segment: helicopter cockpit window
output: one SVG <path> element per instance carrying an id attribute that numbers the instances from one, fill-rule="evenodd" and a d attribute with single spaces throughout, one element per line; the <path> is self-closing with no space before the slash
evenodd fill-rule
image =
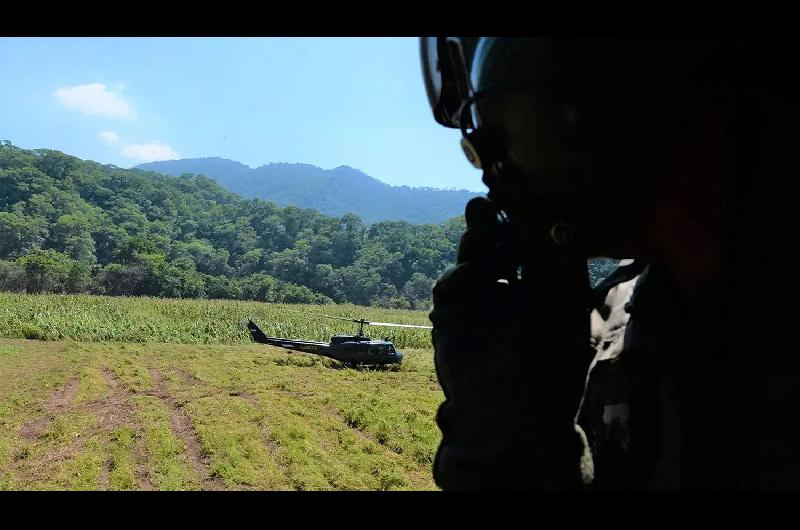
<path id="1" fill-rule="evenodd" d="M 371 347 L 369 351 L 374 354 L 379 354 L 388 352 L 388 347 L 385 345 L 376 345 Z"/>

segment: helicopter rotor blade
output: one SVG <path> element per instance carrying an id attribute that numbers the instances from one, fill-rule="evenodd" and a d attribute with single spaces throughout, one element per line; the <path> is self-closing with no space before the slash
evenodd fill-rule
<path id="1" fill-rule="evenodd" d="M 366 322 L 367 324 L 376 326 L 393 327 L 421 328 L 426 329 L 432 329 L 432 326 L 417 325 L 405 324 L 387 323 L 383 322 Z"/>
<path id="2" fill-rule="evenodd" d="M 335 316 L 308 312 L 288 309 L 282 309 L 282 311 L 293 312 L 311 316 L 316 316 L 328 318 L 333 319 L 342 320 L 350 322 L 361 322 L 355 319 Z"/>
<path id="3" fill-rule="evenodd" d="M 315 316 L 347 321 L 357 323 L 361 323 L 369 325 L 389 327 L 402 327 L 413 328 L 432 329 L 432 326 L 428 326 L 407 324 L 403 324 L 380 322 L 374 322 L 358 319 L 349 318 L 309 312 L 283 308 L 282 311 L 293 312 L 311 316 Z"/>

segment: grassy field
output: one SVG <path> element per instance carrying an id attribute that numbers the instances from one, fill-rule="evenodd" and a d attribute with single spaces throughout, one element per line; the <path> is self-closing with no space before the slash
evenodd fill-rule
<path id="1" fill-rule="evenodd" d="M 253 315 L 272 333 L 317 338 L 351 330 L 348 326 L 285 317 L 279 307 L 253 303 L 127 299 L 96 297 L 0 295 L 0 337 L 0 360 L 0 489 L 235 490 L 435 490 L 430 467 L 440 438 L 433 418 L 443 395 L 435 377 L 431 348 L 412 329 L 410 334 L 394 336 L 406 355 L 402 365 L 388 370 L 351 369 L 322 357 L 254 344 L 236 327 L 242 317 Z M 374 310 L 352 306 L 307 306 L 307 310 L 387 321 L 427 324 L 424 312 Z M 19 335 L 57 340 L 26 340 Z"/>

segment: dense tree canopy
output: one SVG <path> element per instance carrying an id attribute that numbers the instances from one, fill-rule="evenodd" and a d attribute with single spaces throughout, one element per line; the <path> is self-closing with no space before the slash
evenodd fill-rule
<path id="1" fill-rule="evenodd" d="M 0 288 L 44 292 L 88 292 L 118 295 L 231 298 L 287 302 L 350 302 L 400 307 L 427 307 L 434 278 L 454 261 L 457 242 L 463 228 L 463 219 L 454 219 L 442 226 L 389 222 L 367 226 L 354 213 L 332 218 L 313 210 L 290 206 L 282 208 L 261 199 L 245 199 L 228 192 L 208 178 L 189 175 L 174 177 L 102 165 L 49 150 L 23 150 L 3 141 L 0 154 Z"/>
<path id="2" fill-rule="evenodd" d="M 404 308 L 427 308 L 434 279 L 454 262 L 458 241 L 465 227 L 461 216 L 439 225 L 389 221 L 366 225 L 354 213 L 332 218 L 314 210 L 288 206 L 282 208 L 262 199 L 244 199 L 225 190 L 208 178 L 189 175 L 174 177 L 85 161 L 53 150 L 23 150 L 4 141 L 0 146 L 0 289 L 36 292 L 85 292 L 114 295 L 240 299 L 297 303 L 346 302 Z M 605 275 L 613 263 L 594 264 L 593 275 Z"/>

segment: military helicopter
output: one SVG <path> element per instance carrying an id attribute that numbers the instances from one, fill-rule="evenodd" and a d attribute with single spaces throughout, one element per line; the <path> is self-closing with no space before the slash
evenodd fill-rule
<path id="1" fill-rule="evenodd" d="M 268 337 L 250 318 L 246 324 L 254 342 L 325 356 L 350 365 L 383 365 L 400 363 L 403 358 L 403 353 L 395 348 L 392 342 L 387 339 L 383 340 L 374 340 L 364 335 L 364 325 L 378 326 L 433 329 L 429 326 L 368 321 L 364 319 L 354 319 L 321 314 L 299 312 L 303 314 L 353 322 L 360 325 L 358 335 L 336 335 L 332 337 L 329 343 L 296 339 Z"/>

